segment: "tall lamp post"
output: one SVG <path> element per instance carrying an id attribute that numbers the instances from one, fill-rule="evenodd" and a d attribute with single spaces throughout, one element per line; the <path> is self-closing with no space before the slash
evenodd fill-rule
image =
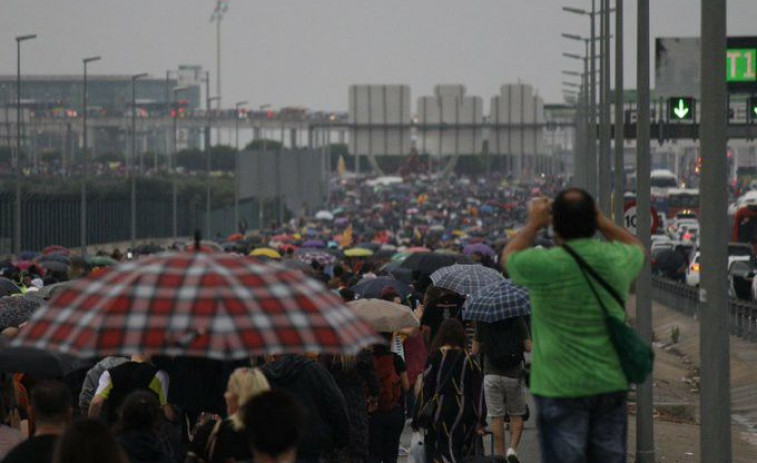
<path id="1" fill-rule="evenodd" d="M 584 86 L 583 91 L 583 102 L 581 114 L 583 120 L 579 121 L 582 126 L 580 132 L 582 135 L 582 140 L 580 146 L 578 144 L 574 145 L 574 169 L 575 185 L 591 192 L 592 178 L 593 180 L 591 159 L 596 160 L 594 153 L 595 143 L 594 145 L 591 130 L 592 126 L 590 117 L 593 112 L 589 96 L 588 55 L 588 44 L 587 46 L 587 55 L 583 56 L 571 53 L 563 53 L 563 56 L 572 59 L 583 61 L 584 68 L 583 79 Z M 580 40 L 580 37 L 567 34 L 562 35 L 569 38 L 576 37 Z M 593 164 L 595 173 L 597 164 Z"/>
<path id="2" fill-rule="evenodd" d="M 605 46 L 611 37 L 608 30 L 602 29 L 601 37 L 597 37 L 595 17 L 602 14 L 602 26 L 613 10 L 609 8 L 609 2 L 602 0 L 605 7 L 598 11 L 596 7 L 596 0 L 592 0 L 590 11 L 572 7 L 562 7 L 563 11 L 589 17 L 590 21 L 590 38 L 586 39 L 586 43 L 591 45 L 590 100 L 590 159 L 591 179 L 589 192 L 595 195 L 598 199 L 603 211 L 609 212 L 610 159 L 609 144 L 610 123 L 609 118 L 609 91 L 604 88 L 609 85 L 609 76 L 605 75 L 609 68 L 609 46 Z M 599 56 L 600 60 L 601 106 L 597 112 L 596 60 Z M 600 142 L 599 157 L 596 153 L 597 131 L 597 115 L 600 116 Z M 596 40 L 602 40 L 600 54 L 596 53 Z M 566 34 L 562 35 L 567 38 L 576 38 Z"/>
<path id="3" fill-rule="evenodd" d="M 234 219 L 235 227 L 239 228 L 239 172 L 238 170 L 239 166 L 238 162 L 239 158 L 239 108 L 248 104 L 248 101 L 241 101 L 236 103 L 235 104 L 235 152 L 235 163 L 234 182 L 235 186 L 234 197 Z"/>
<path id="4" fill-rule="evenodd" d="M 613 213 L 616 225 L 623 226 L 625 179 L 624 146 L 624 119 L 623 96 L 624 90 L 623 71 L 624 67 L 623 40 L 623 0 L 616 0 L 615 51 L 615 130 L 614 137 L 615 141 L 614 152 L 614 192 Z"/>
<path id="5" fill-rule="evenodd" d="M 135 178 L 136 154 L 136 115 L 137 111 L 136 106 L 136 81 L 147 76 L 147 73 L 139 73 L 131 76 L 131 98 L 132 112 L 131 117 L 132 121 L 131 128 L 131 149 L 130 162 L 127 162 L 127 169 L 130 180 L 130 191 L 131 213 L 130 233 L 131 249 L 134 250 L 136 246 L 136 182 Z"/>
<path id="6" fill-rule="evenodd" d="M 211 22 L 216 22 L 216 39 L 217 51 L 216 61 L 217 73 L 216 92 L 218 96 L 218 110 L 221 106 L 221 102 L 220 95 L 222 95 L 221 86 L 221 24 L 224 15 L 228 9 L 229 0 L 216 0 L 216 5 L 210 19 Z"/>
<path id="7" fill-rule="evenodd" d="M 83 58 L 83 112 L 82 116 L 83 130 L 82 136 L 83 146 L 82 150 L 83 172 L 83 177 L 81 183 L 81 197 L 80 228 L 81 252 L 82 256 L 86 256 L 87 238 L 87 193 L 88 167 L 87 140 L 87 108 L 88 104 L 87 85 L 87 71 L 89 63 L 101 60 L 100 56 Z"/>
<path id="8" fill-rule="evenodd" d="M 211 196 L 212 190 L 211 167 L 211 148 L 210 139 L 208 139 L 206 146 L 206 170 L 207 174 L 206 197 L 206 216 L 205 233 L 206 239 L 211 239 Z M 208 133 L 210 134 L 212 127 L 212 111 L 210 110 L 212 102 L 220 100 L 220 96 L 216 96 L 212 97 L 207 97 L 207 105 L 208 111 L 207 115 L 208 119 Z"/>
<path id="9" fill-rule="evenodd" d="M 37 34 L 27 34 L 29 35 L 17 36 L 15 39 L 17 46 L 17 73 L 16 92 L 17 102 L 16 107 L 17 113 L 16 126 L 17 132 L 15 156 L 13 158 L 15 181 L 14 228 L 14 251 L 17 255 L 21 250 L 22 231 L 21 216 L 21 172 L 20 161 L 22 140 L 21 120 L 22 122 L 21 109 L 21 42 L 37 38 Z"/>
<path id="10" fill-rule="evenodd" d="M 172 155 L 169 161 L 169 174 L 172 180 L 172 229 L 173 239 L 177 241 L 178 235 L 178 214 L 177 210 L 178 204 L 178 192 L 176 171 L 178 150 L 177 145 L 177 133 L 178 129 L 177 122 L 179 115 L 176 105 L 178 92 L 187 90 L 192 87 L 186 86 L 182 86 L 173 88 L 173 98 L 174 106 L 171 114 L 173 125 L 172 136 L 173 134 L 172 145 Z"/>

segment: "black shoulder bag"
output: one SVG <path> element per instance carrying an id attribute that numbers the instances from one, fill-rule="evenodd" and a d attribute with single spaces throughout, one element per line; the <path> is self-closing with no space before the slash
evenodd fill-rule
<path id="1" fill-rule="evenodd" d="M 619 320 L 611 315 L 596 290 L 589 277 L 593 278 L 621 307 L 625 312 L 625 302 L 613 287 L 600 277 L 594 269 L 570 247 L 564 243 L 563 247 L 576 262 L 603 311 L 612 343 L 617 353 L 621 367 L 629 383 L 642 384 L 653 370 L 654 353 L 650 346 L 623 320 Z"/>

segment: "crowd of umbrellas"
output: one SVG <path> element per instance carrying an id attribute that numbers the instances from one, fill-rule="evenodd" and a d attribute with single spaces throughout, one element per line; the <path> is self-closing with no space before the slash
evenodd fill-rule
<path id="1" fill-rule="evenodd" d="M 529 294 L 503 277 L 496 257 L 523 219 L 528 198 L 560 187 L 547 182 L 526 188 L 509 186 L 502 178 L 473 182 L 463 179 L 417 179 L 368 185 L 360 180 L 341 182 L 330 198 L 329 208 L 298 220 L 246 234 L 233 234 L 221 243 L 206 240 L 175 244 L 168 251 L 153 245 L 141 246 L 124 255 L 81 257 L 60 246 L 51 246 L 38 253 L 26 251 L 0 264 L 6 278 L 0 278 L 0 330 L 12 329 L 11 342 L 0 347 L 0 372 L 20 372 L 61 375 L 82 367 L 82 359 L 143 353 L 228 360 L 289 353 L 351 353 L 384 340 L 377 335 L 419 325 L 419 321 L 407 305 L 379 299 L 381 292 L 390 286 L 402 301 L 420 297 L 430 285 L 466 297 L 462 315 L 465 320 L 490 322 L 530 314 Z M 339 287 L 349 286 L 357 297 L 346 302 L 328 281 L 334 279 L 337 266 L 352 280 L 340 279 Z M 20 276 L 41 278 L 47 285 L 23 284 Z"/>

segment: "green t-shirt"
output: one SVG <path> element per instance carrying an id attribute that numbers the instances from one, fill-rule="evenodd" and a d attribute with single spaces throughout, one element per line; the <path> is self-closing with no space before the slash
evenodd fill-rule
<path id="1" fill-rule="evenodd" d="M 507 269 L 514 283 L 527 287 L 531 297 L 533 351 L 532 355 L 531 390 L 535 395 L 553 398 L 581 397 L 627 390 L 628 384 L 609 336 L 602 310 L 574 259 L 561 247 L 550 249 L 530 249 L 514 253 L 508 257 Z M 627 295 L 631 284 L 641 270 L 645 255 L 638 247 L 617 242 L 603 242 L 592 238 L 569 241 L 571 247 L 622 296 Z M 624 309 L 594 281 L 595 288 L 612 315 L 620 319 L 625 319 Z"/>

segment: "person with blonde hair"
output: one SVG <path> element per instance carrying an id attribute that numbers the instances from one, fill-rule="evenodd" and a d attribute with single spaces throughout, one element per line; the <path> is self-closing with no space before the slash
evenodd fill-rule
<path id="1" fill-rule="evenodd" d="M 257 368 L 238 368 L 230 375 L 224 395 L 227 411 L 227 418 L 219 421 L 210 421 L 200 426 L 190 447 L 190 460 L 199 462 L 212 463 L 224 463 L 228 461 L 246 461 L 252 459 L 252 454 L 245 437 L 245 429 L 240 410 L 248 401 L 262 393 L 271 390 L 269 382 L 263 373 Z"/>

